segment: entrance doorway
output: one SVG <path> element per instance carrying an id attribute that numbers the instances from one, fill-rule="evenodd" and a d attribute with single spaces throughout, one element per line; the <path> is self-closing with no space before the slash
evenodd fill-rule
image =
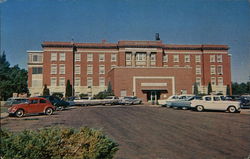
<path id="1" fill-rule="evenodd" d="M 147 94 L 147 101 L 153 104 L 157 104 L 158 99 L 159 100 L 162 93 L 167 93 L 167 90 L 143 90 L 143 93 Z"/>

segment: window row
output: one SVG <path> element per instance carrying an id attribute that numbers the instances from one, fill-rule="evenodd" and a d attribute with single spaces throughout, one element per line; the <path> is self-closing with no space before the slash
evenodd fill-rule
<path id="1" fill-rule="evenodd" d="M 218 77 L 217 80 L 219 81 L 217 81 L 216 82 L 216 77 L 211 77 L 211 85 L 217 85 L 217 82 L 218 82 L 218 86 L 219 85 L 223 85 L 224 84 L 223 81 L 223 77 Z M 196 77 L 196 84 L 199 86 L 201 86 L 202 81 L 201 78 L 202 77 Z"/>
<path id="2" fill-rule="evenodd" d="M 210 55 L 210 62 L 217 62 L 215 61 L 219 62 L 223 62 L 222 57 L 222 55 Z"/>
<path id="3" fill-rule="evenodd" d="M 50 86 L 65 86 L 65 77 L 61 77 L 59 78 L 58 85 L 57 84 L 57 79 L 58 81 L 57 77 L 51 77 L 50 80 Z M 87 86 L 89 87 L 93 86 L 93 78 L 91 77 L 87 77 Z M 81 86 L 81 79 L 80 77 L 76 77 L 74 83 L 75 86 Z M 99 86 L 105 86 L 105 78 L 103 77 L 99 77 Z"/>
<path id="4" fill-rule="evenodd" d="M 211 65 L 210 68 L 210 74 L 212 75 L 216 75 L 216 66 L 215 65 Z M 223 66 L 222 65 L 218 65 L 217 68 L 217 74 L 219 75 L 223 75 Z M 195 75 L 196 73 L 196 75 L 200 75 L 201 73 L 201 66 L 200 65 L 196 65 Z"/>
<path id="5" fill-rule="evenodd" d="M 136 53 L 135 56 L 135 60 L 138 61 L 146 61 L 147 59 L 147 54 L 145 53 Z M 126 53 L 125 56 L 126 61 L 132 61 L 132 53 Z M 156 53 L 151 53 L 150 56 L 150 61 L 156 61 Z"/>
<path id="6" fill-rule="evenodd" d="M 59 61 L 65 61 L 66 57 L 65 58 L 65 53 L 51 53 L 51 61 L 57 61 L 58 59 L 57 55 L 58 56 L 59 54 Z M 75 53 L 74 59 L 76 60 L 74 61 L 81 61 L 81 54 L 79 53 Z M 111 62 L 113 62 L 117 61 L 117 54 L 111 54 Z M 88 53 L 87 56 L 87 61 L 93 61 L 93 55 L 92 53 Z M 100 62 L 105 61 L 105 54 L 99 54 L 99 60 Z"/>

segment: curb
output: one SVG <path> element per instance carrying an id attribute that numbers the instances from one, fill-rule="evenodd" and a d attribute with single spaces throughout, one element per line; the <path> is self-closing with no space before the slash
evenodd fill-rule
<path id="1" fill-rule="evenodd" d="M 1 113 L 0 119 L 3 119 L 8 117 L 10 115 L 7 113 Z"/>

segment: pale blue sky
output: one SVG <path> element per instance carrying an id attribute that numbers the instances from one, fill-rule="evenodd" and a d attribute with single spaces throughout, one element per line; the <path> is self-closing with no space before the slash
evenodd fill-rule
<path id="1" fill-rule="evenodd" d="M 249 81 L 250 71 L 250 3 L 246 0 L 8 0 L 0 4 L 2 15 L 2 49 L 7 54 L 7 58 L 11 65 L 19 64 L 20 67 L 27 68 L 27 50 L 41 50 L 41 43 L 44 41 L 70 41 L 73 37 L 76 42 L 100 42 L 103 38 L 110 42 L 116 42 L 120 40 L 154 40 L 154 35 L 156 32 L 160 33 L 161 40 L 165 43 L 172 44 L 225 44 L 229 45 L 232 56 L 232 81 L 243 82 Z"/>

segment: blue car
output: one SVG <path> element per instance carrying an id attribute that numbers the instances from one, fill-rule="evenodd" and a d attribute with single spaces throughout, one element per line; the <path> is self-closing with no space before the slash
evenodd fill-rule
<path id="1" fill-rule="evenodd" d="M 188 98 L 187 98 L 174 101 L 171 102 L 171 107 L 175 108 L 179 108 L 184 110 L 189 109 L 190 109 L 192 99 L 193 100 L 199 100 L 202 98 L 198 96 L 192 96 Z"/>

